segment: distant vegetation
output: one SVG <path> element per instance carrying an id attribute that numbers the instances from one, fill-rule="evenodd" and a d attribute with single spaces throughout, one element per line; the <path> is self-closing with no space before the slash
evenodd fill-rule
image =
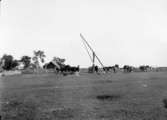
<path id="1" fill-rule="evenodd" d="M 45 60 L 46 56 L 44 51 L 40 50 L 35 50 L 37 51 L 33 51 L 33 56 L 24 55 L 19 58 L 21 59 L 15 59 L 13 55 L 8 54 L 4 54 L 0 59 L 0 71 L 4 71 L 19 70 L 25 70 L 30 69 L 37 70 L 41 69 L 40 70 L 44 69 L 47 70 L 47 69 L 52 70 L 54 69 L 55 70 L 63 72 L 66 71 L 78 71 L 79 69 L 79 64 L 78 67 L 67 65 L 65 63 L 66 59 L 57 57 L 53 57 L 53 58 L 51 61 L 47 62 Z M 162 71 L 167 70 L 167 68 L 165 67 L 154 68 L 148 65 L 141 65 L 138 67 L 134 67 L 129 65 L 125 65 L 121 68 L 118 64 L 113 65 L 115 66 L 104 66 L 102 70 L 106 72 L 111 72 L 116 73 L 119 71 L 126 72 L 124 73 L 136 72 L 140 72 L 157 71 Z M 91 73 L 93 69 L 96 71 L 94 72 L 98 72 L 98 70 L 100 70 L 99 66 L 95 65 L 95 67 L 96 68 L 92 68 L 92 66 L 88 67 L 88 72 L 90 72 Z"/>
<path id="2" fill-rule="evenodd" d="M 44 51 L 39 50 L 37 51 L 32 52 L 34 53 L 34 56 L 31 57 L 27 55 L 22 56 L 21 58 L 17 60 L 15 59 L 14 58 L 12 55 L 6 55 L 8 54 L 3 55 L 1 59 L 0 58 L 0 63 L 1 69 L 9 71 L 7 70 L 23 69 L 25 69 L 33 66 L 34 67 L 38 68 L 42 67 L 40 65 L 40 63 L 44 63 L 44 58 L 46 57 L 44 53 Z"/>
<path id="3" fill-rule="evenodd" d="M 18 67 L 18 60 L 15 60 L 12 55 L 8 55 L 7 54 L 3 55 L 3 57 L 1 58 L 1 62 L 0 62 L 3 69 L 6 70 L 10 70 L 16 67 L 17 65 Z"/>
<path id="4" fill-rule="evenodd" d="M 45 60 L 46 56 L 44 51 L 40 50 L 36 50 L 38 51 L 33 51 L 33 56 L 29 56 L 27 55 L 21 56 L 21 58 L 20 59 L 16 59 L 11 55 L 6 55 L 8 54 L 3 55 L 1 59 L 0 60 L 0 70 L 3 71 L 20 70 L 23 72 L 21 73 L 28 73 L 39 72 L 43 70 L 54 70 L 54 72 L 58 72 L 65 73 L 63 72 L 73 73 L 79 71 L 79 64 L 76 68 L 76 66 L 66 65 L 65 63 L 66 59 L 57 57 L 54 56 L 52 60 L 50 62 L 46 63 Z"/>

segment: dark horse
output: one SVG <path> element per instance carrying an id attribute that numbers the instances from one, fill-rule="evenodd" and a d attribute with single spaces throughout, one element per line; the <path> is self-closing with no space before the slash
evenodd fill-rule
<path id="1" fill-rule="evenodd" d="M 90 73 L 94 73 L 93 72 L 93 68 L 95 73 L 96 72 L 97 74 L 99 70 L 99 67 L 96 65 L 97 66 L 94 66 L 94 69 L 93 67 L 93 66 L 92 66 L 88 68 L 88 72 Z"/>
<path id="2" fill-rule="evenodd" d="M 123 69 L 125 73 L 126 72 L 132 72 L 133 71 L 133 67 L 128 65 L 124 65 Z"/>
<path id="3" fill-rule="evenodd" d="M 79 72 L 80 71 L 79 64 L 77 67 L 68 65 L 65 65 L 61 67 L 59 71 L 64 74 L 68 73 L 66 74 L 72 74 L 76 72 Z"/>
<path id="4" fill-rule="evenodd" d="M 114 73 L 118 72 L 116 71 L 116 67 L 114 66 L 111 66 L 107 67 L 103 67 L 103 70 L 106 72 L 113 71 Z"/>

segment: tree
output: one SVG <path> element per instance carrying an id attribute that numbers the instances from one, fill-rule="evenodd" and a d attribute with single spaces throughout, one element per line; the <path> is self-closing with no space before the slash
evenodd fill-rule
<path id="1" fill-rule="evenodd" d="M 11 67 L 12 69 L 18 66 L 19 65 L 18 60 L 13 60 L 12 63 Z"/>
<path id="2" fill-rule="evenodd" d="M 13 56 L 9 55 L 5 55 L 7 54 L 3 55 L 2 60 L 3 62 L 4 60 L 4 65 L 2 67 L 4 68 L 2 69 L 9 70 L 11 69 L 12 62 L 13 60 Z"/>
<path id="3" fill-rule="evenodd" d="M 119 68 L 119 65 L 117 64 L 114 65 L 116 66 L 114 67 Z"/>
<path id="4" fill-rule="evenodd" d="M 11 70 L 17 66 L 18 66 L 18 62 L 16 59 L 15 61 L 12 55 L 5 55 L 7 54 L 3 55 L 2 59 L 3 63 L 2 69 L 3 68 L 5 70 Z"/>
<path id="5" fill-rule="evenodd" d="M 24 66 L 24 68 L 28 68 L 30 65 L 31 61 L 31 57 L 27 56 L 22 56 L 21 60 L 19 61 L 23 62 Z"/>
<path id="6" fill-rule="evenodd" d="M 0 59 L 0 67 L 2 67 L 4 63 L 3 59 L 1 57 Z"/>
<path id="7" fill-rule="evenodd" d="M 61 66 L 62 65 L 64 65 L 65 59 L 64 58 L 54 57 L 53 56 L 53 61 L 57 63 L 57 64 Z"/>
<path id="8" fill-rule="evenodd" d="M 39 51 L 34 51 L 34 57 L 31 59 L 35 62 L 34 63 L 38 69 L 40 66 L 40 62 L 43 63 L 44 63 L 44 58 L 46 57 L 44 53 L 44 51 L 38 50 Z"/>

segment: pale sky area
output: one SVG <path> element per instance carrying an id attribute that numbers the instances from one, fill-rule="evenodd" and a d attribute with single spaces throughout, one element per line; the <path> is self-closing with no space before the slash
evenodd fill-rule
<path id="1" fill-rule="evenodd" d="M 11 54 L 18 60 L 22 55 L 26 55 L 33 56 L 33 50 L 44 50 L 47 57 L 47 61 L 51 60 L 55 56 L 65 58 L 67 64 L 76 65 L 81 65 L 81 67 L 90 66 L 91 62 L 87 53 L 82 44 L 79 34 L 82 33 L 87 40 L 96 52 L 97 56 L 100 58 L 104 65 L 111 65 L 118 64 L 121 66 L 126 64 L 136 66 L 147 64 L 155 66 L 167 66 L 167 0 L 2 0 L 1 4 L 0 31 L 0 55 L 1 57 L 4 53 Z"/>

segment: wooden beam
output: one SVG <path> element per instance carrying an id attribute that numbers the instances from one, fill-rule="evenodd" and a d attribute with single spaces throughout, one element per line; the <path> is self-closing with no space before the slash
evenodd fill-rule
<path id="1" fill-rule="evenodd" d="M 89 44 L 81 33 L 80 32 L 80 36 L 84 41 L 92 52 L 93 54 L 94 52 L 94 55 L 97 59 L 99 63 L 100 63 L 102 67 L 104 67 L 103 63 L 101 61 L 98 56 L 97 56 L 92 48 Z"/>

